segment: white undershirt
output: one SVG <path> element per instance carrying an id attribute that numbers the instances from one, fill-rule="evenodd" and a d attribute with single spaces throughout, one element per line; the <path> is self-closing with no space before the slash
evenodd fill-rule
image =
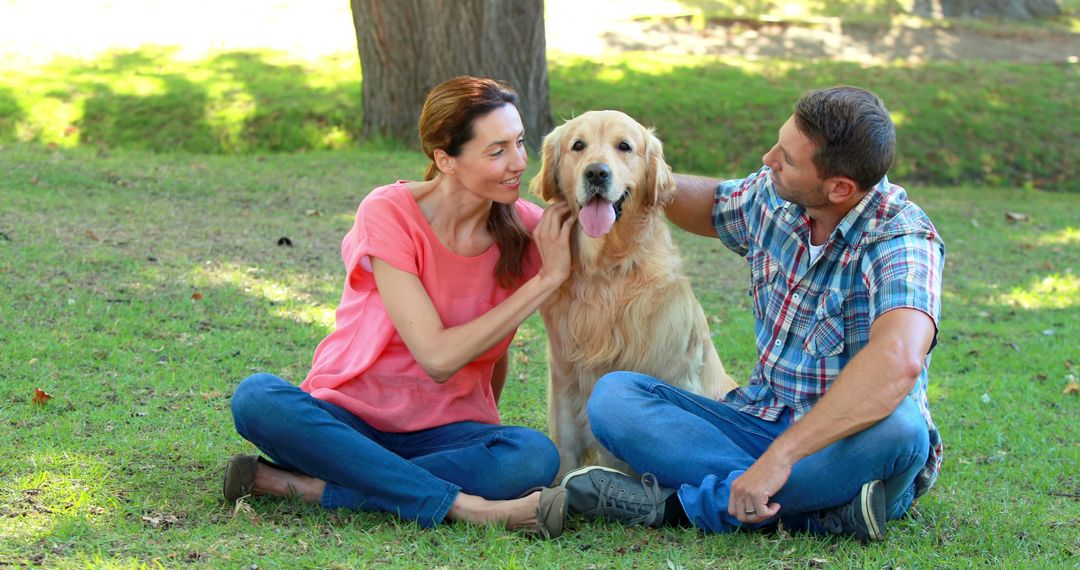
<path id="1" fill-rule="evenodd" d="M 818 245 L 816 246 L 808 241 L 809 248 L 810 252 L 810 264 L 813 264 L 820 256 L 825 248 L 826 244 Z"/>

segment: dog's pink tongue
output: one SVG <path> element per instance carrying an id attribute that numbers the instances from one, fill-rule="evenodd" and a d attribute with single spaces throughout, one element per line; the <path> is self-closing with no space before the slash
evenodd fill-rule
<path id="1" fill-rule="evenodd" d="M 610 230 L 614 223 L 616 217 L 614 207 L 611 202 L 599 198 L 595 198 L 579 212 L 578 220 L 581 225 L 583 230 L 589 237 L 596 238 L 604 235 Z"/>

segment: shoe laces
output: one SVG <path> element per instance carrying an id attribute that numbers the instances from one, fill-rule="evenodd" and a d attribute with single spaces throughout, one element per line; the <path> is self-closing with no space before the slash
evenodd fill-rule
<path id="1" fill-rule="evenodd" d="M 658 499 L 660 492 L 660 488 L 655 476 L 649 472 L 641 477 L 641 490 L 629 490 L 625 485 L 617 485 L 609 479 L 600 479 L 601 487 L 599 495 L 599 510 L 603 513 L 608 513 L 614 515 L 623 515 L 614 517 L 629 525 L 640 524 L 646 526 L 653 526 L 659 516 L 659 508 Z"/>

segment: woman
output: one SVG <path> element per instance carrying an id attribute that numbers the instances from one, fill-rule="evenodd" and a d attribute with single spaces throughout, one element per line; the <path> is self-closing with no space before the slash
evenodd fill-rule
<path id="1" fill-rule="evenodd" d="M 519 198 L 521 175 L 526 167 L 523 131 L 514 91 L 490 79 L 456 77 L 432 89 L 424 103 L 419 126 L 422 149 L 431 160 L 423 182 L 402 181 L 375 189 L 359 206 L 354 225 L 341 244 L 347 275 L 334 330 L 316 349 L 311 370 L 299 388 L 275 376 L 259 373 L 242 381 L 231 398 L 236 430 L 271 458 L 272 464 L 255 456 L 233 456 L 225 472 L 224 495 L 231 501 L 248 494 L 281 496 L 292 494 L 325 507 L 389 511 L 429 528 L 447 519 L 481 523 L 498 523 L 552 537 L 561 533 L 566 498 L 563 490 L 528 491 L 551 482 L 560 466 L 556 447 L 545 435 L 533 429 L 499 425 L 497 402 L 507 371 L 507 349 L 517 328 L 568 276 L 570 269 L 569 232 L 573 222 L 565 202 L 544 210 Z"/>

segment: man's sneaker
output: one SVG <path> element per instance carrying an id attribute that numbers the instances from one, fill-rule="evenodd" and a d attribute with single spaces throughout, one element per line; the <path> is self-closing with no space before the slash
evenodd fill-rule
<path id="1" fill-rule="evenodd" d="M 875 480 L 863 485 L 858 495 L 848 504 L 821 512 L 819 520 L 826 531 L 835 534 L 841 534 L 854 536 L 864 540 L 872 540 L 879 541 L 884 539 L 887 507 L 884 486 L 882 480 Z"/>
<path id="2" fill-rule="evenodd" d="M 603 518 L 627 525 L 640 525 L 658 527 L 663 525 L 665 501 L 675 493 L 674 489 L 659 486 L 654 475 L 646 473 L 639 480 L 614 469 L 598 466 L 590 466 L 571 471 L 560 482 L 567 492 L 566 504 L 569 511 L 583 515 L 589 519 Z"/>

